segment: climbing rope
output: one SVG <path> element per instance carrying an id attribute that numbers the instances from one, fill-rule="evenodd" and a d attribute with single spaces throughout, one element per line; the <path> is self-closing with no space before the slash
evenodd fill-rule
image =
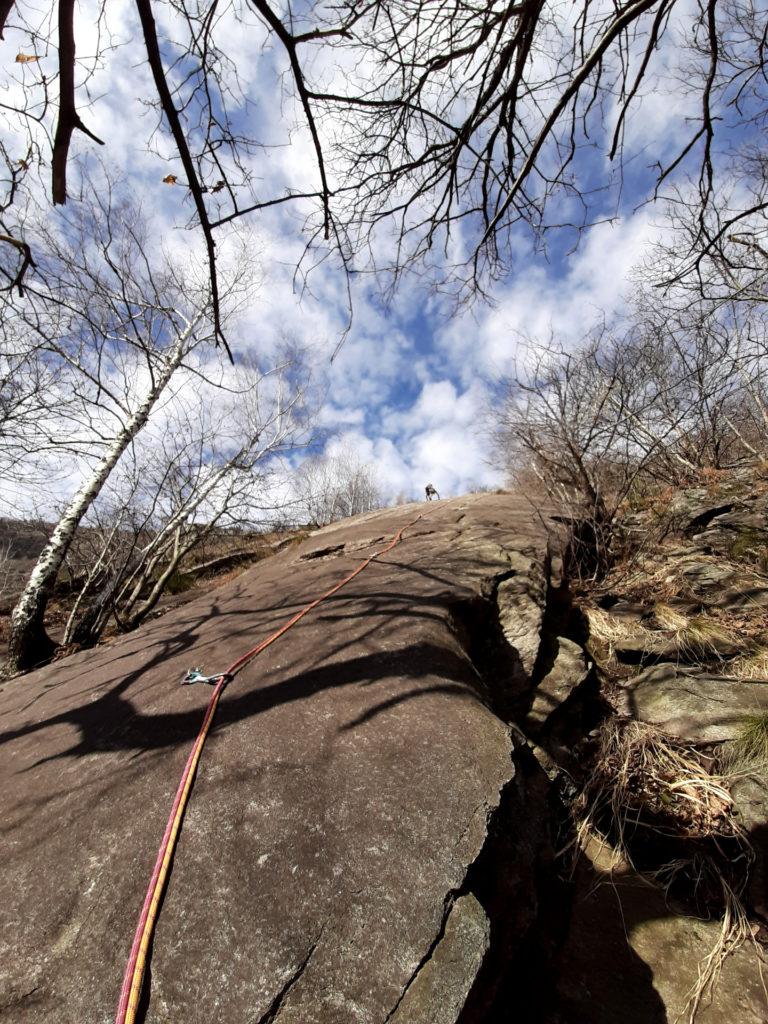
<path id="1" fill-rule="evenodd" d="M 354 579 L 375 559 L 391 550 L 401 541 L 404 531 L 424 517 L 421 513 L 398 530 L 386 546 L 368 557 L 350 574 L 304 607 L 277 630 L 230 665 L 224 672 L 206 676 L 199 668 L 189 670 L 181 682 L 189 684 L 200 682 L 214 685 L 200 730 L 188 757 L 172 806 L 139 919 L 125 973 L 114 1024 L 135 1024 L 149 949 L 154 932 L 160 902 L 167 880 L 171 862 L 177 843 L 182 821 L 194 780 L 196 769 L 222 693 L 225 687 L 243 667 L 283 635 L 313 609 Z"/>

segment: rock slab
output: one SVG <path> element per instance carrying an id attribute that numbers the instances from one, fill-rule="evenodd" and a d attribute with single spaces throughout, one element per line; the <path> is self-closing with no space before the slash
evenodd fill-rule
<path id="1" fill-rule="evenodd" d="M 500 579 L 514 579 L 521 620 L 507 607 L 506 626 L 521 645 L 520 661 L 531 665 L 537 640 L 537 602 L 545 590 L 546 538 L 525 504 L 505 496 L 487 495 L 432 504 L 395 547 L 245 668 L 225 691 L 197 776 L 157 928 L 142 1009 L 146 1024 L 232 1024 L 382 1024 L 390 1020 L 444 1024 L 455 1021 L 485 959 L 491 925 L 484 907 L 468 887 L 471 867 L 488 848 L 502 791 L 517 777 L 510 731 L 489 706 L 489 694 L 466 648 L 458 610 L 489 598 Z M 341 578 L 425 508 L 407 505 L 338 524 L 276 554 L 226 585 L 168 614 L 118 642 L 78 654 L 0 688 L 0 813 L 4 827 L 3 898 L 0 907 L 0 1010 L 5 1024 L 107 1024 L 112 1020 L 132 936 L 174 792 L 210 691 L 177 683 L 190 664 L 217 672 Z M 522 893 L 535 886 L 536 867 L 522 819 L 514 869 Z"/>
<path id="2" fill-rule="evenodd" d="M 682 668 L 672 664 L 663 663 L 646 670 L 635 678 L 629 686 L 629 702 L 634 717 L 681 738 L 694 742 L 718 742 L 737 738 L 745 723 L 751 715 L 768 712 L 768 681 L 751 681 L 709 674 L 699 670 Z"/>
<path id="3" fill-rule="evenodd" d="M 701 966 L 717 943 L 721 923 L 672 912 L 664 893 L 625 865 L 616 867 L 605 849 L 593 841 L 584 852 L 576 869 L 573 908 L 555 982 L 555 1006 L 543 1016 L 544 1024 L 666 1024 L 690 1019 L 690 999 Z M 747 941 L 726 959 L 714 990 L 702 1001 L 695 1018 L 697 1024 L 763 1024 L 768 1018 L 768 1007 L 763 980 L 768 960 L 761 945 Z"/>
<path id="4" fill-rule="evenodd" d="M 584 683 L 589 673 L 589 665 L 583 649 L 579 645 L 565 637 L 557 637 L 554 642 L 558 647 L 552 667 L 536 687 L 532 704 L 526 718 L 527 729 L 534 735 L 538 735 L 546 725 L 551 716 L 560 708 L 576 689 Z"/>

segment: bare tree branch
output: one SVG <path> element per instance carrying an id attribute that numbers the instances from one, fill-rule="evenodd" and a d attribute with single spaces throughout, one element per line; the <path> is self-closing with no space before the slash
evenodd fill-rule
<path id="1" fill-rule="evenodd" d="M 15 274 L 6 288 L 11 289 L 16 288 L 18 292 L 19 297 L 23 297 L 24 293 L 23 284 L 24 277 L 28 269 L 36 267 L 32 254 L 30 246 L 26 243 L 9 235 L 4 234 L 0 234 L 0 242 L 8 244 L 17 249 L 22 254 L 22 261 Z"/>
<path id="2" fill-rule="evenodd" d="M 52 166 L 52 196 L 54 204 L 65 204 L 67 197 L 67 168 L 71 138 L 74 130 L 78 129 L 100 145 L 105 144 L 85 126 L 77 113 L 75 103 L 75 57 L 74 12 L 75 0 L 58 0 L 59 61 L 59 77 L 60 97 L 58 118 L 53 147 Z"/>
<path id="3" fill-rule="evenodd" d="M 162 108 L 175 141 L 193 198 L 206 246 L 211 285 L 215 339 L 222 344 L 231 361 L 232 356 L 229 346 L 223 334 L 214 238 L 203 196 L 202 188 L 165 76 L 150 0 L 136 0 L 144 37 L 148 60 Z"/>

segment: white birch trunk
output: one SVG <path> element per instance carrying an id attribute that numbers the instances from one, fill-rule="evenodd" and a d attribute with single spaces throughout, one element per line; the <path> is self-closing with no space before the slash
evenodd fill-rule
<path id="1" fill-rule="evenodd" d="M 159 374 L 144 399 L 116 436 L 90 476 L 74 494 L 40 555 L 23 592 L 12 614 L 9 653 L 10 668 L 14 671 L 24 670 L 45 659 L 53 646 L 44 631 L 43 616 L 54 582 L 81 520 L 98 495 L 125 450 L 145 425 L 154 406 L 172 378 L 187 351 L 187 343 L 197 323 L 197 317 L 179 336 Z"/>

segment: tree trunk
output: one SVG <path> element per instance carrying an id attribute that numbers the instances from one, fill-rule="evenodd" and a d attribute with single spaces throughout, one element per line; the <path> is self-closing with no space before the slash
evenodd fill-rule
<path id="1" fill-rule="evenodd" d="M 191 324 L 178 339 L 164 366 L 144 400 L 117 435 L 91 475 L 74 495 L 40 555 L 24 590 L 12 614 L 8 661 L 9 670 L 14 673 L 26 671 L 49 660 L 55 646 L 47 634 L 44 624 L 44 615 L 57 575 L 83 516 L 99 494 L 104 484 L 125 450 L 146 423 L 152 409 L 178 367 L 187 349 L 186 342 L 193 329 Z"/>
<path id="2" fill-rule="evenodd" d="M 181 548 L 177 547 L 164 571 L 155 582 L 148 596 L 130 615 L 122 624 L 124 631 L 131 631 L 139 626 L 154 608 L 162 595 L 168 582 L 176 571 L 184 555 L 195 546 L 196 541 Z"/>

